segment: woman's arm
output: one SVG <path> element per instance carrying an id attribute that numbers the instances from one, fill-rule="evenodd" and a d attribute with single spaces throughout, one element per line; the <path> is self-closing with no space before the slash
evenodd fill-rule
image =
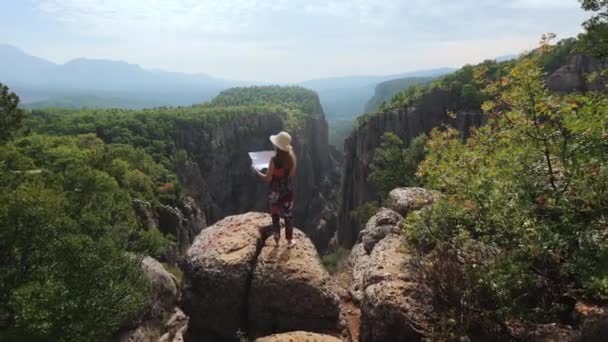
<path id="1" fill-rule="evenodd" d="M 266 174 L 263 173 L 257 170 L 256 171 L 261 180 L 268 183 L 272 180 L 272 176 L 274 169 L 274 159 L 271 159 Z"/>

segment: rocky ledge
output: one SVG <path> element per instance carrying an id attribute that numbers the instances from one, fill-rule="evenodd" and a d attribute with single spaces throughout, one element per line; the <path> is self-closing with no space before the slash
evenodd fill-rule
<path id="1" fill-rule="evenodd" d="M 259 213 L 248 213 L 242 215 L 227 217 L 201 232 L 189 249 L 182 265 L 184 273 L 182 292 L 183 296 L 182 307 L 190 319 L 186 340 L 197 341 L 233 341 L 240 335 L 251 339 L 272 334 L 302 330 L 340 336 L 344 328 L 340 310 L 339 298 L 329 275 L 323 267 L 313 243 L 300 231 L 295 229 L 294 234 L 298 244 L 290 250 L 283 238 L 277 246 L 272 238 L 268 239 L 271 220 L 270 215 Z"/>

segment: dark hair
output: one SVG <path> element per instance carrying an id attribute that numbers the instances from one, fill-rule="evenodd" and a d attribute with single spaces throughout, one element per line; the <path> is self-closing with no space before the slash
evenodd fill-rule
<path id="1" fill-rule="evenodd" d="M 276 167 L 290 169 L 294 166 L 295 161 L 295 157 L 292 152 L 287 152 L 282 150 L 278 148 L 275 148 L 276 152 L 276 154 L 274 158 Z"/>

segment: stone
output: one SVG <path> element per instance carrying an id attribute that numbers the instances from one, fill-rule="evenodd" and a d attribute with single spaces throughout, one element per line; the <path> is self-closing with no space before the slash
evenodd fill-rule
<path id="1" fill-rule="evenodd" d="M 340 342 L 341 340 L 335 337 L 327 335 L 323 335 L 309 332 L 298 331 L 294 332 L 290 332 L 281 334 L 277 334 L 257 339 L 256 342 Z"/>
<path id="2" fill-rule="evenodd" d="M 395 189 L 390 192 L 386 201 L 386 206 L 405 217 L 411 212 L 423 209 L 423 208 L 432 204 L 440 197 L 440 193 L 422 188 L 412 187 L 408 188 L 399 188 Z"/>
<path id="3" fill-rule="evenodd" d="M 262 336 L 270 333 L 297 330 L 320 332 L 340 330 L 340 305 L 338 296 L 329 275 L 322 265 L 315 248 L 311 241 L 300 231 L 296 229 L 293 236 L 297 241 L 296 247 L 288 248 L 284 240 L 277 246 L 272 238 L 266 240 L 254 270 L 249 301 L 249 327 L 256 336 Z"/>
<path id="4" fill-rule="evenodd" d="M 381 208 L 366 224 L 365 229 L 360 232 L 358 240 L 362 242 L 364 249 L 369 254 L 378 242 L 388 235 L 393 234 L 401 234 L 401 229 L 398 224 L 404 219 L 401 215 L 394 211 L 386 208 Z"/>
<path id="5" fill-rule="evenodd" d="M 261 237 L 261 231 L 271 226 L 271 219 L 269 215 L 260 213 L 250 213 L 246 214 L 228 217 L 204 230 L 197 236 L 193 245 L 188 250 L 182 268 L 184 273 L 182 286 L 183 296 L 182 306 L 185 312 L 190 318 L 189 334 L 199 339 L 218 340 L 232 338 L 244 324 L 247 300 L 251 278 L 251 273 L 260 249 Z"/>

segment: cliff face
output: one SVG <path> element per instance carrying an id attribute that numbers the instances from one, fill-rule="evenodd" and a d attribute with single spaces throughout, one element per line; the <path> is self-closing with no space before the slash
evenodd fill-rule
<path id="1" fill-rule="evenodd" d="M 253 114 L 236 120 L 228 120 L 220 125 L 208 126 L 202 123 L 196 125 L 188 124 L 180 125 L 177 130 L 176 145 L 187 152 L 191 160 L 181 162 L 178 166 L 178 175 L 189 193 L 205 211 L 208 222 L 213 223 L 227 216 L 252 211 L 267 211 L 267 185 L 259 180 L 252 171 L 248 152 L 273 149 L 268 136 L 283 130 L 290 131 L 298 161 L 298 168 L 295 187 L 296 194 L 294 214 L 295 224 L 303 229 L 315 242 L 318 248 L 322 250 L 335 230 L 335 214 L 337 210 L 326 199 L 331 198 L 339 176 L 329 151 L 327 125 L 319 103 L 316 115 L 305 116 L 293 129 L 288 129 L 287 124 L 278 113 Z M 328 227 L 327 222 L 333 223 L 333 227 Z"/>
<path id="2" fill-rule="evenodd" d="M 479 112 L 466 112 L 457 110 L 453 105 L 459 101 L 444 90 L 436 89 L 419 98 L 413 106 L 379 113 L 371 117 L 353 131 L 345 143 L 345 153 L 344 170 L 340 192 L 341 204 L 338 227 L 338 241 L 345 246 L 353 246 L 362 227 L 350 217 L 351 211 L 367 202 L 378 200 L 377 192 L 368 181 L 374 150 L 380 146 L 382 135 L 386 132 L 392 132 L 408 143 L 419 134 L 427 133 L 435 127 L 446 125 L 452 126 L 466 135 L 470 129 L 483 124 L 484 116 Z M 604 90 L 608 84 L 608 77 L 601 75 L 594 79 L 588 79 L 589 74 L 603 71 L 607 66 L 588 56 L 576 55 L 569 58 L 563 65 L 547 76 L 546 81 L 548 89 L 557 92 L 566 92 L 598 90 Z M 448 112 L 453 112 L 456 114 L 449 117 Z"/>
<path id="3" fill-rule="evenodd" d="M 593 73 L 599 73 L 607 68 L 608 65 L 588 56 L 582 55 L 575 55 L 569 59 L 567 63 L 547 77 L 547 87 L 553 91 L 566 93 L 576 91 L 584 92 L 585 91 L 596 91 L 605 90 L 608 83 L 607 75 L 599 75 L 593 79 L 589 79 L 589 75 Z"/>
<path id="4" fill-rule="evenodd" d="M 380 146 L 382 135 L 386 132 L 392 132 L 408 143 L 420 134 L 429 132 L 434 128 L 443 125 L 449 125 L 465 133 L 472 127 L 482 125 L 483 115 L 479 112 L 456 112 L 455 118 L 448 115 L 453 101 L 448 92 L 438 89 L 422 97 L 415 106 L 383 112 L 373 116 L 353 131 L 345 143 L 345 162 L 340 194 L 341 198 L 341 204 L 338 228 L 338 241 L 345 246 L 351 246 L 355 243 L 358 233 L 361 229 L 360 224 L 351 218 L 350 211 L 367 202 L 378 200 L 378 195 L 376 190 L 368 181 L 374 150 Z"/>

